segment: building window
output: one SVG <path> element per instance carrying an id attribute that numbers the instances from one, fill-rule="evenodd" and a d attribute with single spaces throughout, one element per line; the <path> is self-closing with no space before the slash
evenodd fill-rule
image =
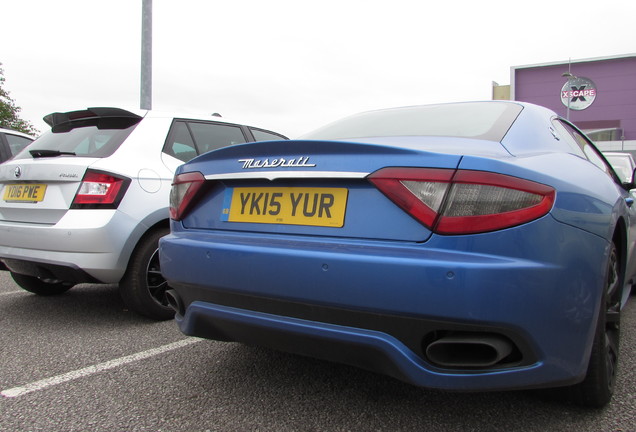
<path id="1" fill-rule="evenodd" d="M 623 132 L 621 128 L 607 128 L 603 129 L 587 129 L 583 131 L 591 140 L 595 142 L 602 141 L 618 141 L 622 139 Z"/>

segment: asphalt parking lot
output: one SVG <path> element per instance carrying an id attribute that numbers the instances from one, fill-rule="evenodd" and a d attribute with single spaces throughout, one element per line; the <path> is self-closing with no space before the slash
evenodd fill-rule
<path id="1" fill-rule="evenodd" d="M 5 272 L 0 272 L 0 431 L 403 431 L 636 431 L 636 337 L 636 307 L 632 301 L 624 311 L 620 367 L 617 392 L 611 405 L 602 411 L 585 410 L 562 401 L 558 392 L 537 391 L 478 393 L 450 393 L 416 388 L 390 378 L 345 366 L 236 344 L 207 341 L 183 336 L 172 321 L 153 323 L 126 310 L 114 286 L 79 286 L 61 296 L 49 298 L 38 297 L 20 290 Z"/>

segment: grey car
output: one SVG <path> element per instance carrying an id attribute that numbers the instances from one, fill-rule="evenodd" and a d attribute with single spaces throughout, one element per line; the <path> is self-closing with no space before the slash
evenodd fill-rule
<path id="1" fill-rule="evenodd" d="M 16 283 L 26 290 L 39 295 L 58 295 L 80 283 L 119 284 L 122 299 L 130 309 L 153 319 L 169 319 L 174 315 L 165 298 L 166 283 L 160 272 L 158 256 L 158 239 L 169 232 L 169 194 L 175 168 L 200 154 L 222 147 L 248 142 L 286 139 L 283 135 L 264 129 L 237 123 L 213 116 L 196 117 L 150 111 L 134 112 L 116 108 L 90 108 L 84 110 L 51 114 L 43 118 L 52 128 L 11 159 L 0 166 L 0 268 L 10 272 Z"/>
<path id="2" fill-rule="evenodd" d="M 0 163 L 12 158 L 34 140 L 32 136 L 10 129 L 0 128 Z"/>
<path id="3" fill-rule="evenodd" d="M 612 166 L 619 177 L 624 183 L 631 183 L 633 174 L 636 168 L 636 164 L 631 154 L 626 152 L 605 152 L 604 155 L 605 157 Z"/>

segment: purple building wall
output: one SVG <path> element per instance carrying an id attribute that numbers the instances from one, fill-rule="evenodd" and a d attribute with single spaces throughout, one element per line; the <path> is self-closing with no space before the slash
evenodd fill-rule
<path id="1" fill-rule="evenodd" d="M 581 129 L 622 128 L 625 140 L 636 140 L 636 54 L 624 56 L 572 61 L 571 63 L 555 63 L 540 65 L 519 66 L 511 68 L 511 99 L 534 103 L 551 109 L 565 118 L 568 114 L 568 110 L 561 100 L 561 89 L 569 78 L 561 76 L 568 71 L 568 65 L 572 75 L 591 79 L 596 86 L 596 96 L 592 104 L 584 110 L 569 110 L 569 119 Z"/>

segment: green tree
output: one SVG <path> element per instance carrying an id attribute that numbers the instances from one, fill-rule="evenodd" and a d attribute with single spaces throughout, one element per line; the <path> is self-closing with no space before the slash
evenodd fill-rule
<path id="1" fill-rule="evenodd" d="M 10 93 L 4 89 L 5 78 L 4 77 L 4 71 L 2 68 L 2 63 L 0 63 L 0 127 L 13 129 L 34 136 L 38 136 L 39 132 L 31 123 L 20 118 L 18 114 L 21 110 L 21 108 L 17 106 L 14 100 L 10 97 Z"/>

